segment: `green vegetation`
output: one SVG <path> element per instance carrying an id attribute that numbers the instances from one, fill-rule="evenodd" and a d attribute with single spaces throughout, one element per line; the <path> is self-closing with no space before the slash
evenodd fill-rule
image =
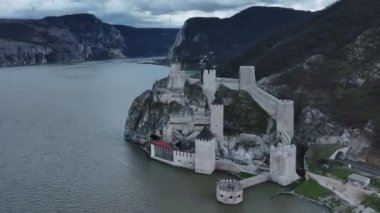
<path id="1" fill-rule="evenodd" d="M 224 109 L 224 121 L 226 125 L 231 127 L 241 132 L 249 133 L 253 133 L 258 135 L 266 133 L 268 126 L 268 122 L 270 117 L 252 98 L 247 92 L 241 92 L 230 89 L 224 86 L 221 86 L 216 93 L 215 96 L 221 98 L 225 106 Z"/>
<path id="2" fill-rule="evenodd" d="M 317 144 L 319 145 L 314 145 L 309 148 L 308 155 L 309 159 L 313 161 L 317 161 L 325 159 L 327 159 L 336 151 L 341 148 L 343 148 L 345 147 L 338 144 Z"/>
<path id="3" fill-rule="evenodd" d="M 329 168 L 326 170 L 322 170 L 320 166 L 317 162 L 311 161 L 313 162 L 308 162 L 308 167 L 310 172 L 318 174 L 325 176 L 328 176 L 343 180 L 347 180 L 348 176 L 353 173 L 353 171 L 342 165 L 334 161 L 327 161 L 329 165 Z"/>
<path id="4" fill-rule="evenodd" d="M 305 181 L 304 181 L 294 188 L 296 193 L 307 197 L 316 200 L 320 200 L 318 199 L 324 198 L 330 195 L 331 194 L 329 190 L 324 188 L 321 186 L 315 181 L 310 179 L 311 180 Z"/>
<path id="5" fill-rule="evenodd" d="M 377 211 L 380 212 L 380 197 L 377 196 L 373 194 L 373 195 L 368 196 L 364 201 L 364 203 L 365 205 L 370 207 L 371 208 L 372 208 Z"/>
<path id="6" fill-rule="evenodd" d="M 375 188 L 380 189 L 380 179 L 376 178 L 371 178 L 371 181 L 370 186 Z"/>
<path id="7" fill-rule="evenodd" d="M 309 161 L 308 164 L 309 171 L 318 174 L 325 176 L 328 176 L 343 180 L 347 180 L 348 176 L 353 173 L 353 171 L 347 168 L 347 167 L 340 163 L 333 160 L 328 160 L 328 159 L 336 150 L 345 147 L 337 144 L 329 144 L 327 145 L 315 145 L 311 146 L 308 152 Z M 322 169 L 321 166 L 322 164 L 326 164 L 330 167 L 327 169 Z"/>
<path id="8" fill-rule="evenodd" d="M 240 172 L 239 175 L 240 178 L 245 179 L 255 176 L 256 175 L 250 174 L 252 173 Z"/>

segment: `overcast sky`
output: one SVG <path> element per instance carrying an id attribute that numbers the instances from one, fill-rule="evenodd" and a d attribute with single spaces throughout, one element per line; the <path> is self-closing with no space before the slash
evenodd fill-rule
<path id="1" fill-rule="evenodd" d="M 41 18 L 46 16 L 59 15 L 78 13 L 91 13 L 105 21 L 110 23 L 130 25 L 138 27 L 180 27 L 187 18 L 194 17 L 218 17 L 223 18 L 228 17 L 250 6 L 278 6 L 303 10 L 309 10 L 313 11 L 323 9 L 337 0 L 0 0 L 0 18 Z"/>

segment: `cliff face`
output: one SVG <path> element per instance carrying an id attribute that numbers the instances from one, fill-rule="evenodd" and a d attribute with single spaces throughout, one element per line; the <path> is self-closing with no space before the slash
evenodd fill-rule
<path id="1" fill-rule="evenodd" d="M 249 45 L 255 44 L 271 35 L 286 31 L 310 19 L 313 14 L 310 12 L 299 11 L 281 8 L 261 7 L 251 7 L 229 18 L 224 19 L 214 18 L 192 18 L 186 21 L 179 33 L 169 53 L 169 58 L 173 61 L 178 60 L 188 66 L 197 67 L 200 62 L 203 66 L 214 65 L 220 65 L 226 59 L 242 51 Z"/>
<path id="2" fill-rule="evenodd" d="M 138 57 L 161 56 L 167 56 L 168 51 L 172 44 L 175 39 L 179 29 L 161 28 L 136 28 L 127 26 L 119 25 L 115 25 L 115 28 L 119 30 L 121 34 L 125 39 L 127 47 L 127 55 L 130 57 Z"/>
<path id="3" fill-rule="evenodd" d="M 245 48 L 241 49 L 233 54 L 219 54 L 221 51 L 214 51 L 215 46 L 212 40 L 217 42 L 230 44 L 233 39 L 224 31 L 219 30 L 218 26 L 224 20 L 214 19 L 189 19 L 179 33 L 171 54 L 172 59 L 178 58 L 181 62 L 194 61 L 217 66 L 217 75 L 224 77 L 237 77 L 240 65 L 255 65 L 257 79 L 261 79 L 260 84 L 272 94 L 282 99 L 290 99 L 295 101 L 296 141 L 302 143 L 342 143 L 351 146 L 352 158 L 380 166 L 380 110 L 379 106 L 380 88 L 379 30 L 380 26 L 380 2 L 371 0 L 358 1 L 354 0 L 341 0 L 322 11 L 316 12 L 303 23 L 289 29 L 270 34 L 265 34 L 259 41 L 253 35 L 261 32 L 251 28 L 245 33 L 250 41 L 245 43 Z M 224 49 L 233 50 L 233 47 L 222 44 Z M 247 28 L 242 24 L 238 24 L 236 28 Z M 190 48 L 198 49 L 198 43 L 202 44 L 199 51 Z M 209 50 L 213 54 L 206 54 Z M 204 40 L 205 44 L 200 42 Z"/>
<path id="4" fill-rule="evenodd" d="M 167 54 L 169 47 L 168 43 L 173 43 L 175 30 L 169 29 L 143 29 L 133 28 L 133 30 L 125 30 L 126 26 L 114 26 L 103 22 L 94 16 L 89 14 L 76 14 L 57 17 L 49 17 L 38 20 L 20 20 L 0 19 L 0 66 L 36 64 L 63 62 L 70 62 L 90 60 L 99 60 L 132 57 L 141 57 L 158 56 Z M 162 44 L 157 40 L 163 40 Z"/>
<path id="5" fill-rule="evenodd" d="M 151 134 L 161 134 L 160 131 L 168 124 L 170 116 L 177 116 L 181 117 L 192 116 L 190 104 L 193 106 L 198 106 L 204 102 L 206 98 L 205 98 L 199 85 L 192 85 L 186 82 L 184 90 L 184 96 L 180 104 L 174 101 L 169 103 L 164 103 L 158 100 L 160 95 L 162 95 L 168 84 L 168 78 L 164 78 L 156 82 L 151 90 L 146 91 L 136 98 L 132 104 L 129 111 L 124 133 L 126 140 L 134 142 L 146 142 Z"/>

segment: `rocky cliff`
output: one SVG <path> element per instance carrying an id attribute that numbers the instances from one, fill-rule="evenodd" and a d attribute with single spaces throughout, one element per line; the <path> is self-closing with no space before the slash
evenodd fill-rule
<path id="1" fill-rule="evenodd" d="M 253 159 L 262 159 L 268 155 L 270 144 L 276 143 L 275 123 L 273 119 L 254 101 L 248 93 L 241 91 L 237 91 L 221 86 L 217 91 L 216 96 L 222 101 L 225 106 L 224 115 L 224 132 L 226 139 L 218 145 L 219 154 L 243 162 L 249 162 Z M 206 106 L 207 101 L 202 89 L 200 82 L 191 84 L 188 80 L 185 84 L 183 95 L 180 99 L 167 103 L 162 102 L 159 97 L 163 94 L 171 92 L 167 90 L 168 79 L 166 78 L 156 82 L 151 90 L 146 91 L 135 99 L 130 108 L 125 127 L 125 140 L 140 143 L 148 142 L 151 134 L 163 135 L 162 131 L 170 121 L 170 117 L 193 117 L 203 115 L 207 120 L 210 113 L 209 109 L 207 105 L 203 113 L 196 112 Z M 173 128 L 173 138 L 170 142 L 181 148 L 189 149 L 194 148 L 194 137 L 199 133 L 199 129 L 194 128 L 189 130 L 183 129 Z"/>
<path id="2" fill-rule="evenodd" d="M 179 29 L 163 28 L 136 28 L 128 26 L 120 25 L 115 25 L 115 28 L 119 30 L 121 34 L 124 38 L 127 46 L 127 56 L 132 57 L 140 57 L 163 56 L 167 56 L 169 50 L 171 46 L 175 39 Z"/>
<path id="3" fill-rule="evenodd" d="M 209 62 L 213 65 L 217 65 L 217 75 L 224 77 L 237 77 L 240 65 L 255 65 L 257 77 L 260 81 L 261 86 L 281 99 L 291 99 L 295 101 L 296 113 L 296 142 L 309 144 L 314 143 L 340 143 L 352 146 L 350 158 L 380 166 L 380 110 L 379 106 L 380 88 L 379 30 L 380 24 L 380 2 L 371 0 L 342 0 L 321 11 L 316 12 L 303 23 L 290 29 L 271 34 L 267 34 L 259 40 L 250 35 L 260 33 L 251 28 L 244 33 L 251 41 L 246 42 L 245 49 L 240 49 L 232 55 L 219 55 L 214 53 L 211 40 L 216 37 L 205 37 L 207 51 L 203 51 L 203 47 L 198 51 L 193 51 L 187 46 L 198 47 L 196 43 L 202 40 L 202 35 L 210 35 L 209 30 L 221 37 L 215 41 L 230 42 L 229 36 L 215 27 L 222 20 L 212 19 L 191 19 L 184 25 L 177 38 L 171 56 L 187 63 L 187 59 Z M 202 61 L 208 51 L 213 52 L 212 56 Z M 245 28 L 241 23 L 238 27 Z M 229 46 L 224 49 L 234 49 Z"/>
<path id="4" fill-rule="evenodd" d="M 37 20 L 20 20 L 0 19 L 0 66 L 54 63 L 110 59 L 130 57 L 140 57 L 159 56 L 167 54 L 170 45 L 174 40 L 176 29 L 147 29 L 129 28 L 126 26 L 114 26 L 103 22 L 94 16 L 89 14 L 76 14 L 57 17 L 48 17 Z M 162 42 L 157 42 L 157 40 L 162 40 Z"/>
<path id="5" fill-rule="evenodd" d="M 214 18 L 192 18 L 186 21 L 178 34 L 176 39 L 169 53 L 169 58 L 173 61 L 178 60 L 188 67 L 197 67 L 200 63 L 205 67 L 212 65 L 219 65 L 225 60 L 246 49 L 246 47 L 257 43 L 271 35 L 286 31 L 300 25 L 310 19 L 314 14 L 310 12 L 298 11 L 290 9 L 270 7 L 251 7 L 229 18 L 224 19 Z"/>

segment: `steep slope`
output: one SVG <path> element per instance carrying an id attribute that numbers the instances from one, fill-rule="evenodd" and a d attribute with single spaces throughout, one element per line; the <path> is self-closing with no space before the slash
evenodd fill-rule
<path id="1" fill-rule="evenodd" d="M 271 37 L 229 60 L 220 71 L 221 76 L 236 76 L 239 64 L 256 64 L 258 78 L 270 76 L 262 81 L 265 86 L 282 98 L 289 98 L 295 100 L 297 110 L 296 119 L 298 126 L 298 141 L 311 143 L 331 140 L 335 137 L 340 142 L 346 142 L 352 146 L 353 157 L 380 166 L 380 110 L 379 106 L 380 88 L 380 44 L 379 40 L 380 30 L 380 2 L 371 0 L 342 0 L 320 12 L 307 24 L 283 35 Z"/>
<path id="2" fill-rule="evenodd" d="M 0 37 L 0 65 L 10 65 L 37 64 L 53 62 L 65 62 L 104 59 L 119 57 L 125 57 L 126 47 L 125 42 L 119 31 L 112 26 L 102 22 L 93 15 L 85 14 L 72 15 L 57 17 L 49 17 L 39 20 L 0 20 Z"/>
<path id="3" fill-rule="evenodd" d="M 60 62 L 70 62 L 90 60 L 98 60 L 131 57 L 136 57 L 159 56 L 167 54 L 169 47 L 169 43 L 174 42 L 176 29 L 144 29 L 132 28 L 118 25 L 114 26 L 103 22 L 91 14 L 75 14 L 56 17 L 47 17 L 43 19 L 33 20 L 0 19 L 0 66 L 53 63 Z"/>
<path id="4" fill-rule="evenodd" d="M 120 31 L 126 42 L 127 48 L 127 55 L 130 57 L 138 57 L 161 56 L 166 56 L 170 47 L 175 39 L 179 29 L 161 28 L 137 28 L 121 25 L 114 25 L 116 29 Z"/>
<path id="5" fill-rule="evenodd" d="M 188 66 L 198 66 L 200 62 L 206 64 L 219 64 L 236 53 L 245 49 L 247 45 L 255 44 L 273 34 L 288 30 L 308 20 L 314 15 L 310 12 L 300 11 L 282 8 L 267 7 L 251 7 L 229 18 L 224 19 L 214 18 L 192 18 L 186 21 L 178 35 L 169 54 L 171 61 L 178 60 Z"/>

